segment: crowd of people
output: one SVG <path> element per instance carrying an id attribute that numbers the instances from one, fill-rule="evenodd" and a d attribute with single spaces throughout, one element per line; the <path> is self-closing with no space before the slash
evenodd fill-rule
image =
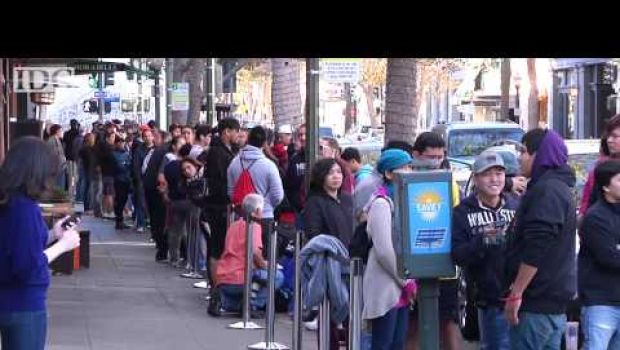
<path id="1" fill-rule="evenodd" d="M 395 207 L 395 173 L 448 168 L 445 140 L 433 132 L 420 133 L 413 144 L 396 140 L 388 142 L 375 165 L 363 164 L 361 152 L 353 147 L 342 150 L 335 138 L 320 139 L 319 159 L 310 170 L 305 164 L 306 126 L 280 125 L 275 132 L 260 125 L 247 130 L 234 118 L 224 118 L 213 128 L 205 125 L 189 126 L 172 124 L 165 133 L 152 122 L 141 126 L 118 122 L 94 125 L 88 134 L 75 120 L 64 136 L 59 125 L 49 127 L 46 149 L 29 137 L 11 147 L 0 173 L 13 181 L 0 184 L 0 224 L 16 228 L 22 215 L 35 215 L 32 204 L 39 197 L 48 178 L 75 195 L 75 200 L 84 204 L 85 214 L 115 220 L 115 228 L 123 233 L 132 228 L 138 233 L 149 231 L 156 248 L 155 261 L 186 270 L 185 277 L 207 280 L 195 286 L 208 286 L 208 313 L 215 317 L 241 311 L 246 263 L 246 231 L 252 232 L 252 317 L 262 317 L 266 302 L 271 233 L 281 227 L 304 230 L 304 268 L 313 269 L 313 253 L 331 251 L 333 256 L 359 256 L 364 259 L 362 319 L 366 322 L 370 349 L 378 350 L 416 349 L 419 338 L 416 301 L 417 281 L 402 278 L 397 267 L 397 255 L 393 244 Z M 601 141 L 601 158 L 590 175 L 579 214 L 573 198 L 575 179 L 564 140 L 552 130 L 534 129 L 524 134 L 517 164 L 504 153 L 491 149 L 478 154 L 473 165 L 473 192 L 465 198 L 455 183 L 452 187 L 452 259 L 473 286 L 482 349 L 560 349 L 566 326 L 568 305 L 578 299 L 582 306 L 581 317 L 585 349 L 620 349 L 620 233 L 616 226 L 620 220 L 620 115 L 610 118 Z M 4 321 L 8 313 L 43 311 L 44 290 L 49 282 L 38 271 L 61 252 L 72 249 L 79 240 L 72 228 L 53 228 L 59 243 L 44 251 L 47 235 L 36 224 L 28 241 L 1 234 L 0 247 L 13 246 L 12 240 L 34 246 L 41 252 L 36 263 L 17 258 L 8 248 L 0 251 L 0 316 L 3 346 L 6 339 L 22 339 L 18 332 L 13 335 Z M 440 336 L 443 349 L 461 349 L 464 343 L 459 326 L 458 280 L 441 280 L 439 302 Z M 289 239 L 285 235 L 276 242 L 276 287 L 283 311 L 291 311 L 293 280 Z M 337 349 L 347 338 L 347 316 L 339 312 L 330 324 L 330 349 Z M 325 281 L 336 299 L 342 299 L 343 283 L 330 274 Z M 26 178 L 20 167 L 35 167 L 34 180 Z M 370 243 L 361 255 L 358 236 L 360 232 Z M 35 164 L 38 158 L 50 156 L 55 164 Z M 15 286 L 28 289 L 31 296 L 16 295 Z M 316 312 L 307 309 L 306 322 L 316 318 Z M 20 156 L 33 164 L 13 165 Z M 578 228 L 581 245 L 577 258 L 576 240 Z M 339 262 L 329 261 L 328 265 L 340 271 Z M 37 152 L 24 157 L 27 147 Z M 334 311 L 343 306 L 334 299 Z M 304 186 L 308 174 L 310 187 Z"/>

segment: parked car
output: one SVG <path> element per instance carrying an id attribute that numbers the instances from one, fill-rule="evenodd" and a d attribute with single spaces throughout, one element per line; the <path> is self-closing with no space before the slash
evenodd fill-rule
<path id="1" fill-rule="evenodd" d="M 518 124 L 510 122 L 486 122 L 480 123 L 452 122 L 446 123 L 438 124 L 432 128 L 432 131 L 440 134 L 446 143 L 447 152 L 447 156 L 453 170 L 453 176 L 463 192 L 465 189 L 465 185 L 471 174 L 470 170 L 476 156 L 489 147 L 493 145 L 500 145 L 505 142 L 520 142 L 524 132 Z"/>
<path id="2" fill-rule="evenodd" d="M 360 143 L 353 142 L 341 143 L 340 146 L 342 150 L 346 149 L 348 147 L 352 147 L 357 148 L 360 153 L 361 157 L 362 164 L 369 164 L 374 166 L 379 157 L 384 146 L 383 142 L 371 141 L 365 142 L 358 142 Z"/>

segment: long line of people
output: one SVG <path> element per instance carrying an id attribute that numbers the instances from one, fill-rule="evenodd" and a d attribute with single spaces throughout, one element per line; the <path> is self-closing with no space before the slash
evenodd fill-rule
<path id="1" fill-rule="evenodd" d="M 168 136 L 151 126 L 120 128 L 116 124 L 98 125 L 82 138 L 73 131 L 65 139 L 71 140 L 70 158 L 61 149 L 60 128 L 52 127 L 48 144 L 63 162 L 77 161 L 77 199 L 83 201 L 85 210 L 106 218 L 113 209 L 117 229 L 125 230 L 129 207 L 137 231 L 143 233 L 148 216 L 151 234 L 157 248 L 156 260 L 190 270 L 187 277 L 207 280 L 211 287 L 208 312 L 214 316 L 239 311 L 245 254 L 239 252 L 244 245 L 246 224 L 254 231 L 256 282 L 264 288 L 270 237 L 276 223 L 305 230 L 305 243 L 319 237 L 331 236 L 350 249 L 354 234 L 361 229 L 372 243 L 368 252 L 364 276 L 364 301 L 363 318 L 369 324 L 372 349 L 416 349 L 418 340 L 415 281 L 401 279 L 396 269 L 396 256 L 392 244 L 394 171 L 413 171 L 412 162 L 426 169 L 449 168 L 444 140 L 432 132 L 420 133 L 413 145 L 400 141 L 388 142 L 375 167 L 362 164 L 360 152 L 352 147 L 342 152 L 335 138 L 320 139 L 320 159 L 311 170 L 306 168 L 305 150 L 306 126 L 281 126 L 276 133 L 259 126 L 245 131 L 235 118 L 222 119 L 216 128 L 171 125 Z M 493 149 L 479 154 L 473 166 L 474 193 L 463 199 L 453 185 L 452 256 L 474 289 L 482 349 L 558 349 L 565 331 L 567 306 L 578 295 L 583 305 L 585 349 L 604 349 L 619 338 L 618 300 L 610 289 L 614 280 L 620 236 L 615 234 L 619 212 L 614 207 L 620 200 L 620 163 L 614 159 L 620 145 L 620 115 L 611 119 L 602 138 L 602 159 L 590 175 L 580 214 L 582 243 L 578 261 L 575 246 L 577 225 L 576 204 L 571 196 L 576 178 L 567 163 L 567 149 L 561 137 L 551 130 L 535 129 L 525 134 L 518 167 Z M 459 324 L 458 280 L 442 280 L 439 303 L 441 340 L 444 349 L 461 349 L 463 345 Z M 333 350 L 346 340 L 347 319 L 330 325 Z M 264 289 L 257 287 L 253 304 L 254 316 L 264 307 Z M 281 263 L 278 270 L 278 289 L 291 276 Z M 285 256 L 287 239 L 278 250 L 280 259 Z M 247 197 L 258 210 L 247 211 Z M 308 191 L 304 180 L 308 171 L 311 179 Z M 68 183 L 60 175 L 57 184 Z M 308 322 L 317 314 L 309 312 Z"/>

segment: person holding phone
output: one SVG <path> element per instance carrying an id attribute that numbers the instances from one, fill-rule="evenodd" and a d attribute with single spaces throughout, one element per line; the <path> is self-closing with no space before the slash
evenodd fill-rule
<path id="1" fill-rule="evenodd" d="M 65 218 L 54 225 L 53 229 L 49 233 L 37 202 L 44 192 L 49 190 L 62 166 L 60 160 L 43 141 L 35 137 L 22 137 L 11 146 L 0 169 L 0 178 L 4 179 L 0 184 L 0 327 L 1 349 L 6 350 L 35 350 L 44 349 L 47 329 L 46 297 L 50 281 L 48 264 L 64 253 L 79 247 L 80 238 L 75 228 L 78 220 L 63 226 L 69 218 Z M 56 243 L 46 248 L 56 238 Z"/>

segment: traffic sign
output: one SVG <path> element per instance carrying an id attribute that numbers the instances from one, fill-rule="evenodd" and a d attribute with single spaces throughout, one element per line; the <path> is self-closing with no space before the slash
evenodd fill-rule
<path id="1" fill-rule="evenodd" d="M 171 103 L 173 111 L 185 111 L 189 110 L 189 83 L 172 83 L 172 99 Z"/>
<path id="2" fill-rule="evenodd" d="M 326 58 L 321 60 L 321 79 L 328 82 L 335 83 L 358 83 L 361 76 L 361 59 L 351 58 Z"/>
<path id="3" fill-rule="evenodd" d="M 95 91 L 94 93 L 94 97 L 97 98 L 105 98 L 107 96 L 107 92 L 105 91 Z"/>
<path id="4" fill-rule="evenodd" d="M 96 62 L 76 62 L 71 65 L 75 68 L 76 74 L 92 73 L 101 72 L 110 72 L 121 71 L 126 69 L 126 65 L 122 63 L 108 62 Z"/>

